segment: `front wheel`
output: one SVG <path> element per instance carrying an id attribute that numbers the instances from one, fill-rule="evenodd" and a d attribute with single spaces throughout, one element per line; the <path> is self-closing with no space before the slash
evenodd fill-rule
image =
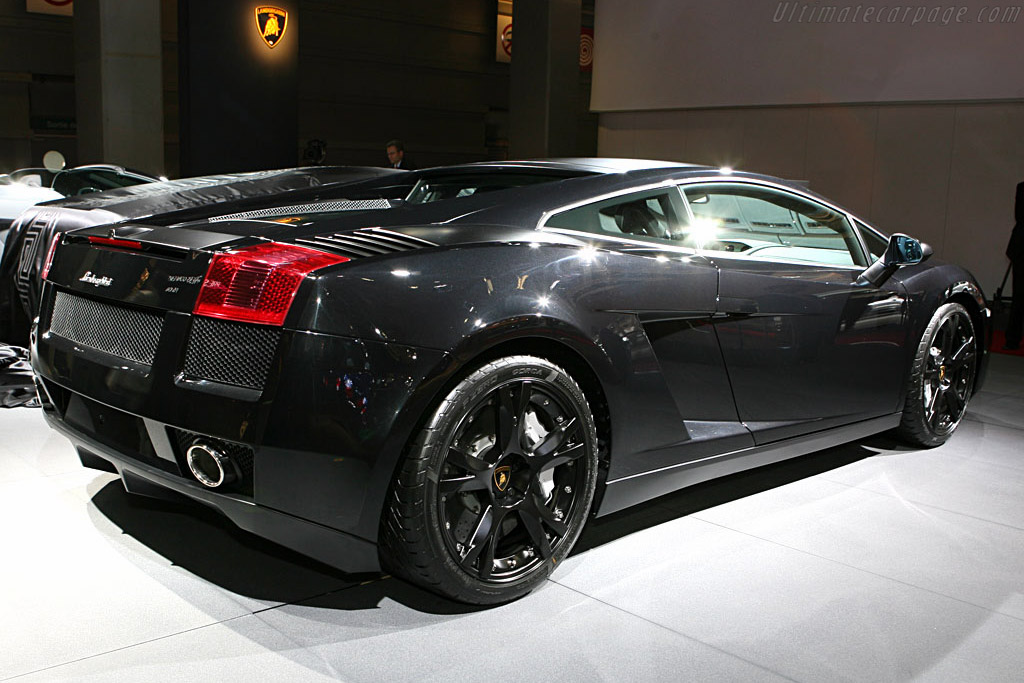
<path id="1" fill-rule="evenodd" d="M 896 433 L 904 439 L 916 445 L 928 447 L 938 446 L 946 441 L 957 427 L 965 413 L 973 389 L 977 360 L 977 338 L 973 324 L 966 309 L 958 303 L 947 303 L 937 309 L 925 330 L 917 349 L 909 381 L 907 397 L 901 423 Z"/>
<path id="2" fill-rule="evenodd" d="M 381 529 L 381 554 L 384 565 L 399 576 L 451 598 L 473 604 L 496 604 L 516 598 L 536 587 L 568 553 L 581 531 L 593 501 L 597 476 L 598 450 L 595 424 L 585 396 L 569 373 L 547 360 L 529 356 L 509 356 L 485 364 L 458 383 L 440 403 L 410 447 L 392 486 Z"/>

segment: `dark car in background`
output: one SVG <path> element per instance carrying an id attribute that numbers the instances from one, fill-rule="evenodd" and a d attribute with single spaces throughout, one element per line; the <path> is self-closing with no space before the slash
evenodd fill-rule
<path id="1" fill-rule="evenodd" d="M 473 164 L 350 183 L 329 200 L 278 203 L 174 225 L 126 223 L 71 231 L 50 241 L 43 267 L 44 283 L 31 352 L 47 422 L 72 440 L 84 465 L 117 473 L 129 492 L 158 496 L 180 494 L 216 509 L 245 529 L 348 571 L 386 570 L 456 600 L 487 605 L 519 597 L 540 583 L 569 552 L 587 520 L 696 483 L 892 429 L 917 446 L 935 446 L 953 434 L 985 372 L 988 311 L 977 283 L 965 269 L 930 258 L 930 248 L 903 234 L 886 236 L 846 210 L 796 184 L 765 176 L 696 166 L 625 160 L 564 160 Z"/>

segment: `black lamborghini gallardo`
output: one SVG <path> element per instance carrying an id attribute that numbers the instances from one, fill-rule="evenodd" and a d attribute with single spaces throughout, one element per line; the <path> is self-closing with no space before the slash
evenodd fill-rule
<path id="1" fill-rule="evenodd" d="M 48 423 L 72 439 L 85 466 L 116 472 L 130 492 L 151 495 L 181 494 L 217 509 L 242 528 L 349 571 L 386 570 L 457 600 L 485 604 L 511 600 L 540 583 L 569 552 L 589 516 L 605 514 L 689 485 L 891 429 L 916 446 L 939 445 L 954 432 L 984 374 L 988 308 L 976 282 L 965 269 L 930 259 L 930 247 L 904 235 L 886 236 L 844 209 L 796 185 L 767 176 L 660 162 L 585 159 L 475 164 L 369 178 L 300 204 L 288 202 L 171 226 L 155 221 L 130 221 L 58 234 L 50 243 L 31 351 Z"/>

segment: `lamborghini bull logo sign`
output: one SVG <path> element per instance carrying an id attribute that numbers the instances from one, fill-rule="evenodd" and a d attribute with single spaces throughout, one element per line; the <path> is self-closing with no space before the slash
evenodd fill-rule
<path id="1" fill-rule="evenodd" d="M 493 475 L 495 486 L 499 492 L 504 493 L 508 486 L 511 478 L 511 466 L 503 466 L 495 468 Z"/>
<path id="2" fill-rule="evenodd" d="M 269 48 L 273 48 L 280 42 L 284 35 L 288 24 L 288 11 L 272 6 L 257 6 L 255 12 L 257 27 L 262 38 Z"/>

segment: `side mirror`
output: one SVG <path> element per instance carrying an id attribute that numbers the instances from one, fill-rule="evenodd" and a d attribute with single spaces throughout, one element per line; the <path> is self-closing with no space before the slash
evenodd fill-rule
<path id="1" fill-rule="evenodd" d="M 890 239 L 883 259 L 887 265 L 911 265 L 921 263 L 933 252 L 928 245 L 908 236 L 900 234 L 894 234 Z"/>
<path id="2" fill-rule="evenodd" d="M 860 274 L 857 279 L 857 284 L 880 286 L 899 268 L 903 266 L 919 264 L 931 256 L 933 252 L 930 246 L 906 235 L 897 233 L 891 236 L 883 255 Z"/>

